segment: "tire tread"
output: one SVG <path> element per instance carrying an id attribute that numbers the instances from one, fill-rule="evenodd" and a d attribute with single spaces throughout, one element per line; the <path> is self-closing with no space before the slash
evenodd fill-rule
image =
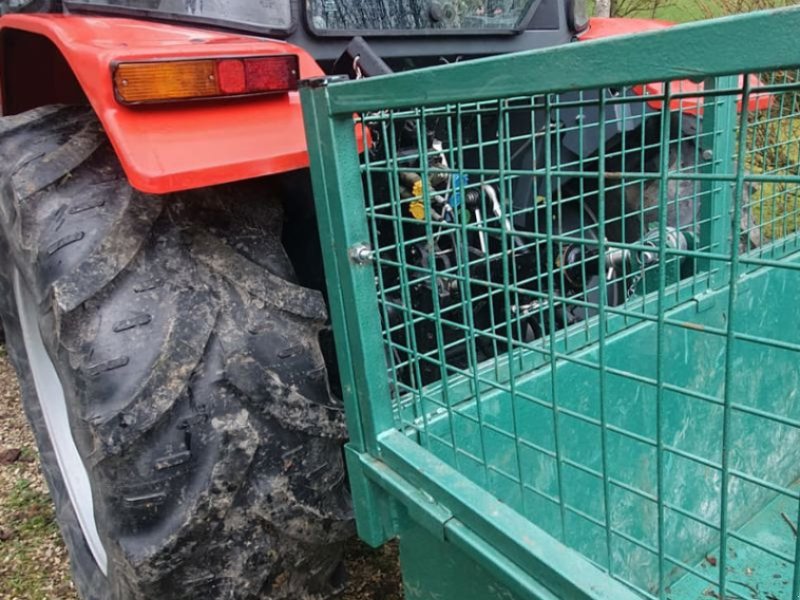
<path id="1" fill-rule="evenodd" d="M 334 591 L 343 541 L 353 533 L 341 448 L 345 430 L 341 403 L 330 395 L 318 338 L 327 317 L 322 295 L 294 284 L 291 269 L 280 243 L 280 203 L 265 194 L 265 184 L 239 184 L 160 197 L 148 196 L 130 188 L 94 115 L 88 109 L 49 107 L 0 121 L 0 155 L 6 160 L 35 136 L 35 151 L 0 171 L 0 227 L 7 244 L 0 244 L 0 280 L 9 278 L 15 264 L 40 303 L 40 331 L 64 384 L 73 435 L 92 479 L 97 524 L 111 561 L 104 590 L 78 547 L 74 520 L 64 517 L 62 527 L 72 551 L 74 573 L 84 597 L 124 599 L 205 597 L 243 600 L 259 598 L 328 598 Z M 10 343 L 23 381 L 31 377 L 18 331 L 12 327 Z M 3 320 L 14 321 L 13 301 L 6 288 L 0 308 Z M 49 442 L 40 417 L 31 419 L 43 447 Z M 53 492 L 62 515 L 72 510 L 64 494 Z M 38 406 L 32 386 L 27 386 L 26 403 L 33 414 Z M 51 489 L 58 490 L 60 474 L 49 465 Z"/>

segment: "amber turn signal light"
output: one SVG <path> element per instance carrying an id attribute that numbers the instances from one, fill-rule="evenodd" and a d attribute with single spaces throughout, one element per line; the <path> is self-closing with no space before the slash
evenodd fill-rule
<path id="1" fill-rule="evenodd" d="M 116 64 L 113 69 L 114 91 L 119 102 L 128 105 L 284 93 L 298 89 L 299 66 L 297 55 L 272 55 L 270 56 L 210 58 L 205 59 L 122 62 Z"/>

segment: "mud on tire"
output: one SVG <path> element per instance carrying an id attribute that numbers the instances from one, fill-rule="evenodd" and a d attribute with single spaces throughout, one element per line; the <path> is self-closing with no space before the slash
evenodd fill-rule
<path id="1" fill-rule="evenodd" d="M 26 410 L 36 433 L 62 531 L 69 547 L 76 584 L 83 598 L 293 598 L 329 598 L 341 583 L 341 542 L 353 533 L 341 450 L 345 432 L 342 405 L 330 395 L 318 337 L 327 315 L 321 294 L 299 286 L 280 242 L 283 209 L 262 181 L 155 197 L 131 189 L 93 113 L 87 108 L 48 107 L 0 120 L 1 191 L 0 208 L 0 309 L 10 356 L 20 376 Z M 34 300 L 40 334 L 65 393 L 71 434 L 91 480 L 96 526 L 109 559 L 106 576 L 91 556 L 68 495 L 50 443 L 19 324 L 12 282 L 16 271 Z"/>

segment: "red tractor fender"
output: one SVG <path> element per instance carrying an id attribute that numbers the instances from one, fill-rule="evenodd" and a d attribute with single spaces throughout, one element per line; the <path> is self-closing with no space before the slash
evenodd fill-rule
<path id="1" fill-rule="evenodd" d="M 639 33 L 670 28 L 677 24 L 668 21 L 652 19 L 614 18 L 592 18 L 588 29 L 578 37 L 580 41 L 590 41 L 615 36 Z M 695 115 L 703 115 L 702 96 L 692 97 L 691 93 L 703 91 L 705 84 L 684 80 L 670 82 L 670 92 L 674 94 L 689 95 L 685 97 L 672 99 L 670 103 L 671 110 L 678 110 Z M 767 110 L 774 99 L 771 93 L 758 93 L 757 88 L 762 85 L 757 75 L 750 75 L 750 84 L 752 92 L 748 104 L 748 110 L 752 112 Z M 665 85 L 661 82 L 650 82 L 632 86 L 634 93 L 644 96 L 663 96 Z M 655 98 L 647 102 L 653 109 L 660 110 L 663 104 L 660 99 Z M 738 111 L 742 111 L 742 98 L 738 103 Z M 743 85 L 744 79 L 742 74 L 738 85 Z"/>
<path id="2" fill-rule="evenodd" d="M 20 112 L 45 103 L 71 101 L 86 96 L 102 124 L 132 185 L 143 192 L 160 194 L 279 173 L 306 167 L 308 159 L 299 95 L 295 92 L 267 97 L 129 108 L 118 103 L 114 94 L 111 68 L 115 61 L 223 56 L 231 57 L 293 53 L 299 57 L 300 77 L 307 78 L 324 74 L 312 57 L 301 48 L 282 42 L 203 29 L 118 18 L 54 15 L 16 15 L 0 17 L 3 56 L 2 91 L 4 115 Z"/>

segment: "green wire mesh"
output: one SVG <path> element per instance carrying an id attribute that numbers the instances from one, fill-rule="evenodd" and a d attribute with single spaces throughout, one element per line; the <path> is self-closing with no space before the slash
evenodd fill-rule
<path id="1" fill-rule="evenodd" d="M 795 69 L 746 76 L 393 109 L 359 115 L 373 142 L 361 155 L 370 250 L 365 256 L 373 265 L 395 427 L 645 598 L 800 598 L 797 526 L 800 467 L 797 295 L 800 290 L 797 228 L 800 216 L 800 80 Z"/>
<path id="2" fill-rule="evenodd" d="M 800 96 L 797 92 L 798 71 L 780 71 L 763 76 L 765 82 L 781 91 L 775 98 L 771 107 L 754 113 L 749 119 L 744 164 L 748 173 L 774 175 L 776 179 L 756 186 L 756 190 L 751 199 L 752 222 L 744 228 L 749 230 L 754 240 L 766 243 L 778 240 L 784 241 L 772 248 L 779 249 L 777 256 L 787 249 L 794 238 L 788 235 L 796 231 L 798 222 L 797 185 L 780 179 L 784 176 L 796 176 L 800 155 L 798 140 L 800 136 Z"/>

